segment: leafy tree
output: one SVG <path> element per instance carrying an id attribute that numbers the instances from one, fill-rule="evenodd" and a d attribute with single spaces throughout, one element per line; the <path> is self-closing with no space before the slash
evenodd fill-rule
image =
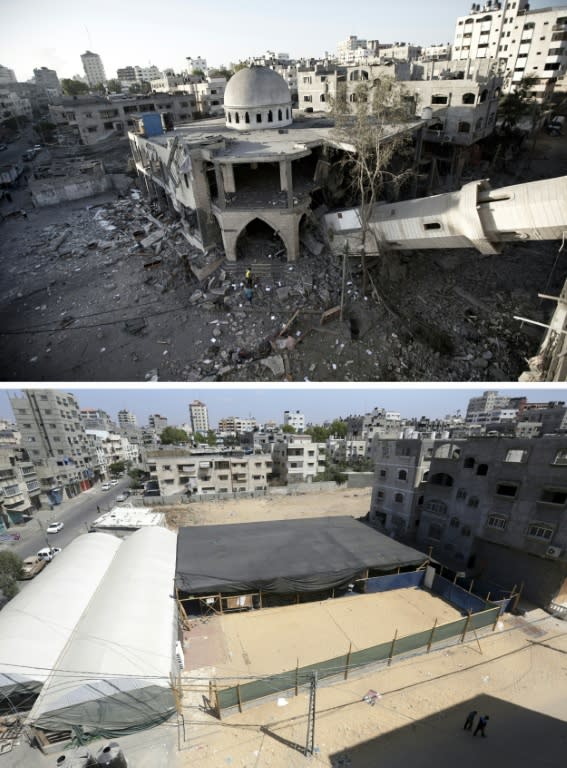
<path id="1" fill-rule="evenodd" d="M 191 75 L 195 76 L 199 76 L 204 77 L 205 75 L 204 71 L 202 69 L 198 68 L 194 68 L 191 72 Z"/>
<path id="2" fill-rule="evenodd" d="M 296 428 L 289 424 L 285 424 L 281 426 L 281 428 L 282 432 L 286 434 L 295 434 L 296 432 Z"/>
<path id="3" fill-rule="evenodd" d="M 138 489 L 143 487 L 143 483 L 146 477 L 147 473 L 139 469 L 136 468 L 129 470 L 128 474 L 132 481 L 131 487 L 134 489 Z"/>
<path id="4" fill-rule="evenodd" d="M 531 76 L 523 78 L 517 85 L 514 92 L 507 94 L 501 101 L 499 105 L 499 115 L 502 119 L 501 129 L 503 132 L 512 131 L 523 117 L 531 116 L 535 121 L 539 107 L 535 99 L 532 95 L 533 87 L 538 83 L 538 78 Z"/>
<path id="5" fill-rule="evenodd" d="M 126 465 L 124 461 L 119 461 L 109 464 L 109 470 L 112 475 L 117 475 L 124 471 Z"/>
<path id="6" fill-rule="evenodd" d="M 16 580 L 20 578 L 22 574 L 22 559 L 16 554 L 10 551 L 0 551 L 0 575 L 6 575 Z"/>
<path id="7" fill-rule="evenodd" d="M 217 442 L 216 435 L 214 431 L 210 429 L 207 431 L 206 442 L 209 446 L 216 446 Z"/>
<path id="8" fill-rule="evenodd" d="M 348 426 L 346 422 L 340 419 L 335 419 L 332 423 L 329 430 L 330 436 L 335 436 L 339 438 L 346 438 L 348 430 Z"/>
<path id="9" fill-rule="evenodd" d="M 122 93 L 123 88 L 120 80 L 116 79 L 111 79 L 107 81 L 106 86 L 107 90 L 112 93 Z"/>
<path id="10" fill-rule="evenodd" d="M 227 79 L 227 80 L 238 70 L 234 67 L 234 71 L 222 67 L 217 69 L 208 69 L 208 77 L 223 77 Z M 247 65 L 237 67 L 240 69 Z"/>
<path id="11" fill-rule="evenodd" d="M 133 83 L 129 86 L 129 93 L 134 94 L 145 94 L 150 93 L 151 89 L 151 84 L 147 81 L 141 81 Z"/>
<path id="12" fill-rule="evenodd" d="M 53 142 L 55 137 L 55 133 L 57 126 L 53 123 L 45 119 L 40 119 L 33 127 L 37 134 L 41 137 L 42 141 L 49 143 Z"/>
<path id="13" fill-rule="evenodd" d="M 160 435 L 160 441 L 162 445 L 172 444 L 187 443 L 189 440 L 187 433 L 182 429 L 170 426 L 166 426 L 162 431 Z"/>
<path id="14" fill-rule="evenodd" d="M 346 483 L 348 479 L 347 475 L 339 471 L 337 467 L 332 466 L 326 468 L 324 472 L 317 475 L 313 478 L 313 481 L 316 482 L 333 481 L 340 485 Z"/>
<path id="15" fill-rule="evenodd" d="M 309 427 L 305 429 L 306 434 L 311 435 L 313 441 L 318 443 L 325 442 L 329 436 L 329 430 L 326 428 L 319 425 L 314 425 Z"/>
<path id="16" fill-rule="evenodd" d="M 63 78 L 61 81 L 62 90 L 65 95 L 74 96 L 89 93 L 89 86 L 81 81 L 67 78 Z"/>
<path id="17" fill-rule="evenodd" d="M 336 96 L 332 103 L 332 114 L 335 122 L 334 137 L 346 151 L 341 162 L 352 192 L 360 207 L 361 235 L 361 247 L 365 247 L 372 210 L 375 203 L 389 190 L 395 195 L 413 173 L 411 168 L 396 167 L 396 159 L 408 153 L 411 140 L 409 133 L 403 130 L 403 126 L 410 118 L 406 93 L 402 85 L 392 78 L 380 78 L 373 82 L 365 81 L 359 83 L 354 92 L 348 93 L 346 83 L 341 83 Z M 401 126 L 402 130 L 392 131 L 392 126 Z"/>

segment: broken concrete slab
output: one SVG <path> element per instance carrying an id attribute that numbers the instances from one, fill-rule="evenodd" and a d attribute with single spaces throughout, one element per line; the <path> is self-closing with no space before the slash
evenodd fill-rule
<path id="1" fill-rule="evenodd" d="M 261 360 L 260 363 L 272 371 L 273 375 L 277 377 L 282 377 L 285 373 L 285 369 L 283 359 L 280 355 L 273 355 L 268 357 Z"/>
<path id="2" fill-rule="evenodd" d="M 203 281 L 215 272 L 224 262 L 224 256 L 200 268 L 193 264 L 191 264 L 191 270 L 199 282 Z"/>
<path id="3" fill-rule="evenodd" d="M 140 243 L 143 248 L 147 248 L 155 244 L 165 236 L 165 232 L 162 228 L 152 233 L 142 240 L 141 239 Z"/>

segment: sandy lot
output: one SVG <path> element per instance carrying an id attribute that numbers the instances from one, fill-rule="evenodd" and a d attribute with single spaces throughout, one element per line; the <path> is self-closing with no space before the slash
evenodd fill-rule
<path id="1" fill-rule="evenodd" d="M 310 764 L 335 768 L 375 768 L 383 765 L 392 768 L 455 768 L 500 768 L 504 765 L 548 767 L 562 765 L 567 747 L 567 703 L 564 695 L 567 678 L 567 624 L 538 611 L 526 619 L 508 616 L 495 632 L 480 632 L 480 644 L 475 641 L 400 662 L 359 677 L 354 675 L 343 683 L 317 689 L 315 751 Z M 245 768 L 300 768 L 308 762 L 300 751 L 306 743 L 307 695 L 302 692 L 282 706 L 274 700 L 233 715 L 220 722 L 188 706 L 184 713 L 189 728 L 176 762 L 177 768 L 215 768 L 226 765 Z M 462 730 L 465 717 L 471 709 L 490 716 L 486 739 Z M 382 695 L 374 708 L 361 700 L 370 687 Z M 187 691 L 186 704 L 191 700 Z"/>
<path id="2" fill-rule="evenodd" d="M 459 619 L 460 613 L 443 600 L 422 590 L 411 588 L 379 594 L 360 595 L 300 605 L 225 615 L 216 618 L 206 626 L 208 634 L 213 630 L 212 624 L 217 622 L 224 637 L 226 658 L 213 661 L 219 675 L 262 675 L 294 669 L 298 661 L 300 666 L 347 654 L 351 642 L 353 652 L 392 640 L 397 628 L 400 637 L 431 628 L 436 618 L 439 625 Z M 191 653 L 191 633 L 188 634 L 189 646 L 186 655 L 188 668 L 201 666 Z"/>
<path id="3" fill-rule="evenodd" d="M 349 515 L 355 517 L 362 517 L 369 511 L 371 498 L 371 487 L 360 489 L 344 489 L 286 496 L 270 496 L 257 499 L 222 500 L 216 501 L 193 503 L 185 507 L 174 507 L 168 514 L 168 522 L 173 525 L 210 525 L 304 518 L 309 517 Z"/>

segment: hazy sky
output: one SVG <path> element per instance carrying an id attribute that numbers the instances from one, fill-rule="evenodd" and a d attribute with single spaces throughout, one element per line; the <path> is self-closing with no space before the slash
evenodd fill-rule
<path id="1" fill-rule="evenodd" d="M 304 413 L 307 422 L 318 423 L 339 417 L 367 413 L 378 407 L 400 412 L 405 417 L 442 417 L 460 410 L 465 413 L 469 398 L 480 395 L 486 388 L 457 385 L 449 387 L 426 385 L 367 386 L 361 385 L 336 386 L 295 385 L 258 387 L 216 384 L 210 387 L 173 387 L 169 385 L 152 384 L 151 390 L 148 386 L 139 388 L 109 386 L 95 389 L 73 385 L 63 390 L 73 392 L 82 408 L 102 408 L 115 420 L 119 410 L 125 408 L 136 414 L 139 426 L 147 424 L 149 415 L 157 413 L 167 417 L 170 424 L 180 424 L 188 421 L 188 405 L 193 400 L 200 400 L 208 406 L 210 424 L 216 426 L 220 418 L 229 416 L 254 417 L 260 422 L 271 419 L 283 424 L 283 410 L 298 410 Z M 499 393 L 514 396 L 527 395 L 531 402 L 558 400 L 567 401 L 567 387 L 527 387 L 523 385 L 509 385 L 498 389 Z M 22 391 L 5 388 L 0 391 L 0 418 L 14 419 L 7 394 Z"/>
<path id="2" fill-rule="evenodd" d="M 161 69 L 168 67 L 181 71 L 187 56 L 206 58 L 209 66 L 218 66 L 270 51 L 289 53 L 292 57 L 321 56 L 327 51 L 335 53 L 337 44 L 351 35 L 387 43 L 402 41 L 423 45 L 453 42 L 456 17 L 469 13 L 471 3 L 466 0 L 399 0 L 359 0 L 354 4 L 340 0 L 287 0 L 283 3 L 266 0 L 216 0 L 211 4 L 194 0 L 137 0 L 133 2 L 66 0 L 47 2 L 43 0 L 0 0 L 0 64 L 15 70 L 18 79 L 24 81 L 32 77 L 34 67 L 46 66 L 56 70 L 61 78 L 83 73 L 80 55 L 89 49 L 101 55 L 107 77 L 115 77 L 118 66 L 155 64 Z M 531 9 L 564 6 L 564 2 L 532 0 Z"/>

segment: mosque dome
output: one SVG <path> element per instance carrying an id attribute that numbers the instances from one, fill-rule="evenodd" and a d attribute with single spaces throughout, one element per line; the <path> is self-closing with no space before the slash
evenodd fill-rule
<path id="1" fill-rule="evenodd" d="M 268 68 L 260 66 L 253 66 L 240 70 L 231 77 L 226 87 L 224 97 L 224 107 L 227 126 L 237 130 L 262 130 L 292 124 L 291 95 L 285 80 L 276 72 Z"/>

